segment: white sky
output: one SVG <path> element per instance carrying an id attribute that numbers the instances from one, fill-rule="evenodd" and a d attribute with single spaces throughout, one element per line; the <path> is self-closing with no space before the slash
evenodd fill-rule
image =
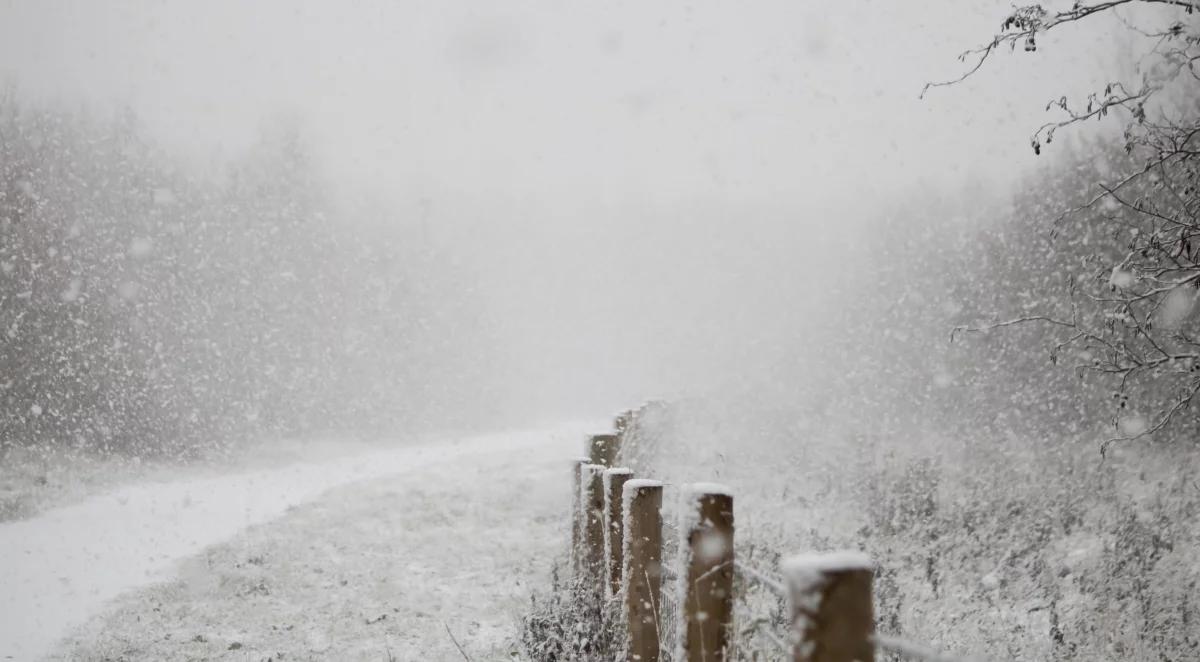
<path id="1" fill-rule="evenodd" d="M 346 193 L 369 195 L 433 232 L 452 260 L 472 269 L 504 345 L 506 381 L 533 389 L 512 398 L 555 401 L 591 388 L 628 404 L 615 385 L 657 392 L 744 378 L 748 366 L 796 360 L 797 347 L 816 347 L 823 307 L 849 304 L 830 293 L 861 255 L 852 238 L 901 196 L 955 194 L 969 177 L 997 195 L 1034 160 L 1027 143 L 1048 99 L 1104 84 L 1094 73 L 1118 51 L 1093 28 L 1041 40 L 1039 53 L 1003 55 L 971 82 L 917 99 L 924 82 L 963 72 L 956 54 L 991 37 L 1010 6 L 1005 0 L 902 2 L 882 0 L 724 0 L 458 2 L 453 0 L 260 1 L 0 0 L 0 76 L 16 81 L 22 97 L 133 108 L 156 137 L 200 164 L 217 164 L 253 143 L 262 126 L 286 118 L 304 128 L 328 177 Z"/>
<path id="2" fill-rule="evenodd" d="M 235 152 L 251 141 L 261 125 L 284 116 L 297 119 L 312 135 L 333 177 L 347 185 L 386 190 L 403 200 L 452 192 L 589 203 L 644 198 L 666 200 L 708 195 L 734 200 L 806 200 L 902 189 L 921 176 L 952 183 L 965 170 L 996 177 L 1031 159 L 1025 141 L 1045 102 L 1091 60 L 1080 44 L 1047 40 L 1038 54 L 1005 57 L 972 84 L 917 99 L 923 81 L 959 72 L 956 53 L 990 36 L 1010 3 L 943 0 L 925 2 L 773 0 L 756 2 L 676 1 L 583 3 L 534 0 L 465 3 L 440 0 L 321 2 L 0 0 L 0 72 L 30 96 L 129 104 L 162 139 L 202 159 Z"/>

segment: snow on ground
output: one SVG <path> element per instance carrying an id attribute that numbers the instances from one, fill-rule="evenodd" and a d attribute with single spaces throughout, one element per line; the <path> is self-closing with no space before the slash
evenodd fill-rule
<path id="1" fill-rule="evenodd" d="M 70 505 L 129 484 L 199 479 L 238 472 L 274 468 L 293 463 L 322 461 L 378 450 L 384 442 L 395 445 L 396 441 L 370 440 L 343 436 L 256 440 L 230 449 L 211 449 L 207 454 L 183 459 L 171 456 L 134 456 L 68 447 L 12 447 L 0 454 L 0 522 L 31 518 L 45 511 Z"/>
<path id="2" fill-rule="evenodd" d="M 45 453 L 35 448 L 16 447 L 0 452 L 0 522 L 29 518 L 47 510 L 83 500 L 92 495 L 114 489 L 121 484 L 150 479 L 156 472 L 168 470 L 158 461 L 144 462 L 116 455 L 100 456 L 57 450 Z"/>
<path id="3" fill-rule="evenodd" d="M 515 613 L 507 607 L 529 592 L 524 578 L 540 577 L 560 538 L 569 485 L 566 459 L 576 454 L 587 425 L 575 424 L 550 429 L 474 437 L 458 441 L 401 448 L 321 463 L 174 483 L 133 486 L 31 519 L 0 525 L 0 658 L 29 661 L 51 653 L 60 639 L 88 623 L 54 659 L 157 659 L 198 658 L 263 659 L 284 652 L 288 659 L 386 659 L 389 648 L 397 659 L 417 659 L 420 646 L 452 647 L 447 625 L 463 645 L 490 651 L 514 630 Z M 252 526 L 233 540 L 178 563 Z M 106 606 L 117 595 L 153 584 Z"/>

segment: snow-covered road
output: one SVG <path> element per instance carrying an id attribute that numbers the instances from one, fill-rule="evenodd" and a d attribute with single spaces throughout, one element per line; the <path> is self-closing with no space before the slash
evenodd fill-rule
<path id="1" fill-rule="evenodd" d="M 418 446 L 403 447 L 314 464 L 299 464 L 278 469 L 170 483 L 157 483 L 132 486 L 27 520 L 0 524 L 0 660 L 34 660 L 49 653 L 57 641 L 102 609 L 104 604 L 123 592 L 170 577 L 180 561 L 251 526 L 278 517 L 290 507 L 313 499 L 336 486 L 394 474 L 406 474 L 433 466 L 467 463 L 477 470 L 488 463 L 530 452 L 544 459 L 548 454 L 566 459 L 575 454 L 588 425 L 580 423 L 545 429 L 480 436 Z"/>

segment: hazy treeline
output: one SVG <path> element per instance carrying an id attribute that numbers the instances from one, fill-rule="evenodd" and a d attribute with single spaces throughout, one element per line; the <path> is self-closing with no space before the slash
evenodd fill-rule
<path id="1" fill-rule="evenodd" d="M 1195 484 L 1196 416 L 1187 414 L 1176 425 L 1141 440 L 1117 442 L 1102 458 L 1102 443 L 1125 434 L 1130 421 L 1152 421 L 1175 395 L 1176 382 L 1170 378 L 1144 384 L 1131 394 L 1119 394 L 1120 376 L 1080 369 L 1095 362 L 1086 349 L 1062 345 L 1075 331 L 1044 323 L 1022 324 L 950 337 L 952 328 L 1043 316 L 1103 326 L 1110 312 L 1093 303 L 1113 292 L 1108 268 L 1127 251 L 1132 234 L 1111 204 L 1063 216 L 1064 211 L 1089 199 L 1095 185 L 1141 166 L 1117 143 L 1100 141 L 1071 148 L 1030 175 L 1004 208 L 959 216 L 960 223 L 932 220 L 905 242 L 894 257 L 898 297 L 880 291 L 882 319 L 908 335 L 874 347 L 876 361 L 895 356 L 899 368 L 875 380 L 862 379 L 870 368 L 853 371 L 857 394 L 841 412 L 879 412 L 842 428 L 863 435 L 855 502 L 869 520 L 855 541 L 893 565 L 882 577 L 885 612 L 893 628 L 938 638 L 955 648 L 987 645 L 979 654 L 1045 659 L 1188 659 L 1200 652 L 1200 642 L 1190 625 L 1200 614 L 1185 588 L 1196 584 L 1200 492 Z M 957 623 L 945 636 L 938 632 L 938 620 Z M 906 421 L 901 425 L 878 425 L 890 416 Z M 1194 314 L 1179 322 L 1194 330 Z"/>
<path id="2" fill-rule="evenodd" d="M 713 479 L 732 484 L 738 497 L 740 553 L 747 561 L 770 569 L 780 553 L 847 548 L 865 549 L 881 563 L 876 585 L 881 630 L 922 640 L 942 649 L 1010 659 L 1192 659 L 1200 649 L 1192 624 L 1200 615 L 1188 589 L 1197 583 L 1200 510 L 1193 418 L 1170 433 L 1115 445 L 1102 460 L 1099 444 L 1117 434 L 1112 420 L 1131 415 L 1111 381 L 1081 374 L 1073 367 L 1086 357 L 1053 350 L 1065 337 L 1054 325 L 1021 325 L 949 339 L 953 327 L 1030 316 L 1071 314 L 1072 294 L 1106 288 L 1107 282 L 1090 282 L 1094 258 L 1121 250 L 1128 238 L 1099 230 L 1103 207 L 1055 222 L 1062 210 L 1086 196 L 1090 183 L 1120 172 L 1130 163 L 1120 146 L 1098 143 L 1074 148 L 1045 164 L 1007 201 L 971 189 L 949 196 L 921 190 L 876 227 L 860 257 L 849 256 L 839 292 L 846 305 L 825 323 L 842 331 L 816 344 L 797 337 L 798 369 L 784 368 L 723 394 L 682 402 L 628 461 L 636 472 L 677 483 Z M 741 623 L 763 617 L 785 619 L 772 597 L 753 594 L 739 607 Z M 749 630 L 742 651 L 770 651 L 773 644 Z M 1086 299 L 1074 303 L 1088 315 Z"/>
<path id="3" fill-rule="evenodd" d="M 1115 291 L 1110 268 L 1128 249 L 1137 227 L 1120 223 L 1120 212 L 1104 203 L 1073 213 L 1064 213 L 1089 200 L 1100 183 L 1139 166 L 1117 142 L 1102 141 L 1066 146 L 1025 178 L 1009 198 L 990 204 L 976 191 L 924 198 L 901 207 L 875 235 L 871 264 L 862 269 L 854 286 L 866 305 L 846 308 L 841 324 L 849 331 L 841 337 L 846 354 L 859 357 L 845 372 L 831 371 L 853 395 L 851 402 L 892 402 L 889 393 L 905 394 L 895 415 L 908 417 L 906 424 L 932 420 L 963 435 L 992 434 L 1086 436 L 1093 451 L 1105 440 L 1121 436 L 1132 419 L 1152 422 L 1176 395 L 1179 381 L 1166 377 L 1139 384 L 1132 392 L 1118 393 L 1122 375 L 1087 369 L 1100 363 L 1094 349 L 1066 342 L 1076 331 L 1038 319 L 1077 320 L 1099 328 L 1115 313 L 1098 303 Z M 1182 417 L 1177 424 L 1150 437 L 1116 446 L 1165 445 L 1194 449 L 1195 418 Z M 1190 309 L 1180 314 L 1179 329 L 1194 332 L 1200 322 Z M 1024 319 L 1031 321 L 994 328 L 987 327 Z M 870 342 L 871 335 L 883 336 L 884 342 Z"/>
<path id="4" fill-rule="evenodd" d="M 0 447 L 43 443 L 135 452 L 169 452 L 226 445 L 248 434 L 394 429 L 400 423 L 417 426 L 445 422 L 448 401 L 477 403 L 469 369 L 483 357 L 486 326 L 472 302 L 470 277 L 448 264 L 411 223 L 388 217 L 348 220 L 330 203 L 299 132 L 282 126 L 265 130 L 258 145 L 226 166 L 220 176 L 199 177 L 179 167 L 140 132 L 133 116 L 100 119 L 87 113 L 23 107 L 11 91 L 0 102 Z"/>

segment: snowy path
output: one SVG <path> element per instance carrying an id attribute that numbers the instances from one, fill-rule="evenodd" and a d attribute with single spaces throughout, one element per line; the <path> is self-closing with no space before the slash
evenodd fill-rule
<path id="1" fill-rule="evenodd" d="M 0 659 L 31 660 L 50 654 L 56 642 L 99 612 L 113 598 L 132 589 L 172 578 L 180 561 L 251 526 L 274 519 L 296 504 L 307 502 L 338 486 L 391 475 L 415 478 L 436 469 L 451 477 L 461 468 L 487 472 L 488 466 L 510 461 L 515 457 L 539 458 L 557 464 L 574 454 L 586 426 L 577 424 L 550 429 L 474 437 L 458 441 L 389 450 L 317 464 L 302 464 L 280 469 L 181 482 L 133 486 L 31 519 L 0 525 Z M 476 485 L 476 494 L 462 497 L 488 498 Z"/>

